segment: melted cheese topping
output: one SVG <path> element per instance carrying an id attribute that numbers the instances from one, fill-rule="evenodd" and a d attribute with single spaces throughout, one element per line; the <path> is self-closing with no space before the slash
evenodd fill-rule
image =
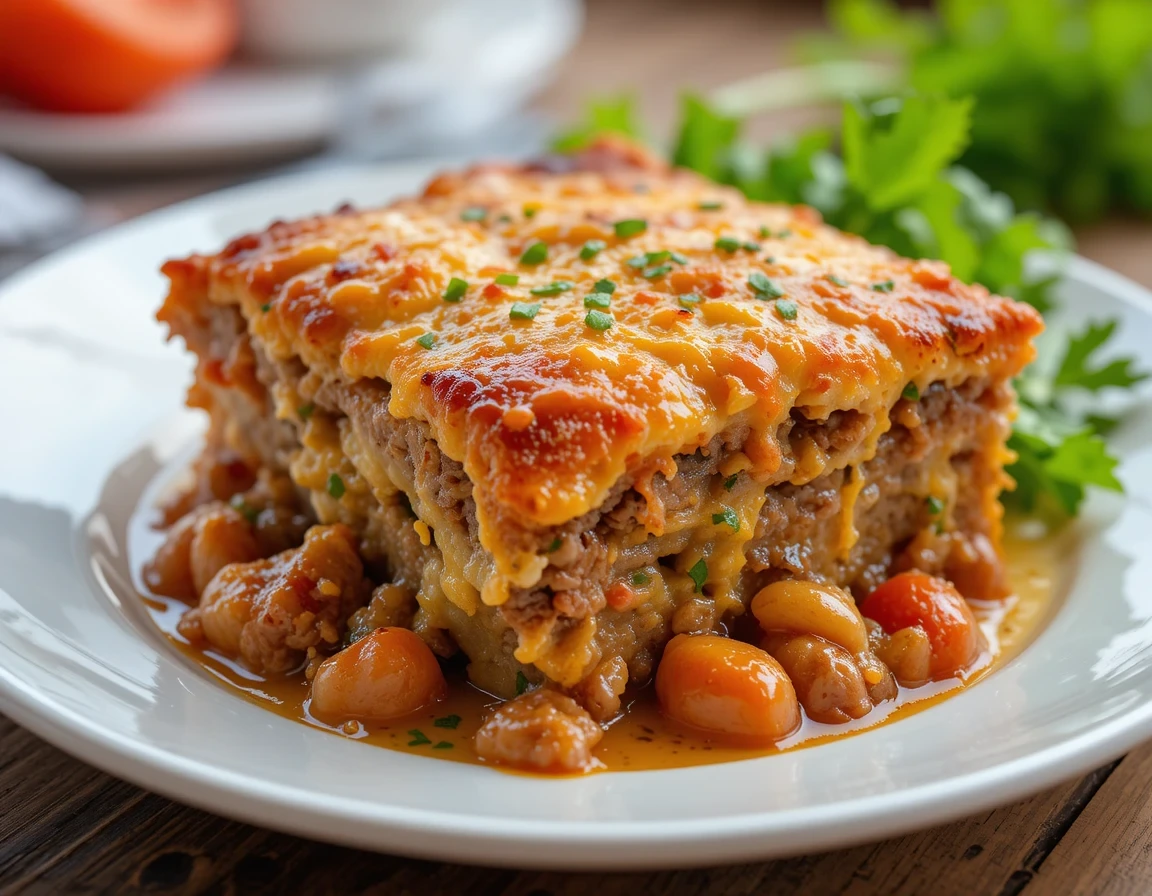
<path id="1" fill-rule="evenodd" d="M 378 378 L 391 384 L 389 414 L 426 421 L 442 452 L 462 463 L 474 486 L 481 543 L 493 556 L 500 576 L 486 602 L 498 603 L 509 585 L 532 585 L 547 559 L 501 543 L 501 518 L 529 528 L 563 524 L 599 506 L 622 475 L 639 477 L 707 444 L 717 434 L 749 426 L 741 464 L 757 481 L 769 482 L 782 463 L 774 432 L 794 407 L 817 420 L 837 409 L 859 409 L 876 419 L 871 446 L 888 426 L 887 412 L 908 383 L 953 385 L 971 376 L 1014 376 L 1031 358 L 1041 320 L 1030 307 L 957 281 L 944 263 L 906 260 L 822 224 L 813 210 L 748 202 L 738 192 L 660 165 L 633 148 L 601 144 L 572 169 L 561 174 L 538 168 L 485 167 L 439 177 L 419 196 L 376 211 L 341 210 L 239 238 L 218 255 L 168 263 L 173 295 L 205 289 L 213 302 L 238 304 L 255 338 L 275 360 L 300 359 L 321 381 Z M 606 331 L 588 326 L 585 299 L 604 278 L 614 283 Z M 540 303 L 534 319 L 511 319 L 513 302 Z M 620 235 L 617 221 L 643 220 L 643 233 Z M 535 242 L 548 249 L 539 264 L 521 260 Z M 468 284 L 457 301 L 450 301 L 453 277 Z M 516 286 L 495 283 L 501 273 L 519 275 Z M 559 282 L 554 294 L 533 295 L 531 290 Z"/>

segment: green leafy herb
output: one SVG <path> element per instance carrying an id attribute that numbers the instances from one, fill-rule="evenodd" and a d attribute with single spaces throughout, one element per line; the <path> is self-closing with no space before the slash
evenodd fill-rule
<path id="1" fill-rule="evenodd" d="M 761 225 L 759 228 L 758 233 L 761 239 L 767 239 L 771 237 L 771 232 L 769 228 L 765 225 Z"/>
<path id="2" fill-rule="evenodd" d="M 528 691 L 530 687 L 530 683 L 529 681 L 522 671 L 518 670 L 516 677 L 516 695 L 518 696 L 522 695 Z"/>
<path id="3" fill-rule="evenodd" d="M 878 282 L 871 285 L 871 289 L 877 292 L 886 293 L 891 293 L 895 286 L 894 282 L 890 279 L 888 280 Z"/>
<path id="4" fill-rule="evenodd" d="M 712 514 L 712 521 L 714 525 L 726 525 L 731 528 L 734 533 L 740 530 L 740 518 L 732 507 L 722 506 L 722 512 Z"/>
<path id="5" fill-rule="evenodd" d="M 526 265 L 537 265 L 547 260 L 548 254 L 548 247 L 546 243 L 540 241 L 536 241 L 529 245 L 524 251 L 520 259 L 520 263 Z"/>
<path id="6" fill-rule="evenodd" d="M 726 477 L 723 483 L 725 490 L 731 492 L 738 480 L 739 473 L 733 473 Z"/>
<path id="7" fill-rule="evenodd" d="M 468 289 L 468 284 L 465 280 L 452 276 L 442 296 L 443 300 L 450 303 L 455 303 L 460 301 Z"/>
<path id="8" fill-rule="evenodd" d="M 772 299 L 782 297 L 785 293 L 774 282 L 761 272 L 757 271 L 751 274 L 748 279 L 748 284 L 757 295 L 758 298 L 765 299 Z"/>
<path id="9" fill-rule="evenodd" d="M 520 302 L 518 301 L 513 303 L 508 314 L 511 320 L 533 320 L 542 306 L 539 302 L 532 303 Z"/>
<path id="10" fill-rule="evenodd" d="M 235 494 L 230 500 L 230 506 L 242 515 L 249 524 L 255 524 L 259 515 L 259 510 L 251 505 L 249 505 L 241 494 Z"/>
<path id="11" fill-rule="evenodd" d="M 531 288 L 529 291 L 532 295 L 539 296 L 555 296 L 572 289 L 574 284 L 569 281 L 555 281 L 546 285 Z"/>
<path id="12" fill-rule="evenodd" d="M 434 744 L 432 748 L 437 750 L 450 749 L 454 747 L 453 743 L 446 741 L 441 741 Z"/>
<path id="13" fill-rule="evenodd" d="M 693 582 L 697 593 L 702 593 L 702 588 L 708 577 L 708 568 L 705 560 L 701 557 L 688 571 L 688 575 Z"/>
<path id="14" fill-rule="evenodd" d="M 647 263 L 646 255 L 638 255 L 627 259 L 625 263 L 629 266 L 635 268 L 643 268 Z"/>
<path id="15" fill-rule="evenodd" d="M 415 340 L 417 344 L 427 350 L 431 350 L 434 346 L 436 342 L 436 337 L 434 333 L 429 332 L 422 335 Z"/>
<path id="16" fill-rule="evenodd" d="M 901 394 L 904 399 L 911 401 L 918 401 L 920 397 L 920 392 L 915 382 L 909 382 L 903 389 Z"/>
<path id="17" fill-rule="evenodd" d="M 631 578 L 631 582 L 633 586 L 640 587 L 647 585 L 651 582 L 651 577 L 645 572 L 641 570 L 632 571 Z"/>
<path id="18" fill-rule="evenodd" d="M 341 476 L 336 473 L 331 473 L 327 482 L 327 493 L 333 498 L 339 500 L 345 493 L 345 484 Z"/>
<path id="19" fill-rule="evenodd" d="M 941 515 L 945 508 L 945 504 L 944 500 L 936 496 L 929 496 L 926 500 L 926 504 L 929 514 L 933 516 Z"/>
<path id="20" fill-rule="evenodd" d="M 1128 388 L 1148 378 L 1149 374 L 1132 370 L 1134 360 L 1130 358 L 1118 358 L 1102 364 L 1093 357 L 1115 332 L 1117 321 L 1111 320 L 1104 324 L 1090 324 L 1084 332 L 1070 337 L 1063 357 L 1056 372 L 1053 383 L 1056 388 L 1078 387 L 1094 393 L 1108 387 Z"/>
<path id="21" fill-rule="evenodd" d="M 624 219 L 614 223 L 614 231 L 616 236 L 621 239 L 626 239 L 644 233 L 647 229 L 647 221 L 643 219 Z"/>
<path id="22" fill-rule="evenodd" d="M 558 550 L 562 545 L 562 539 L 557 535 L 550 543 L 547 549 L 547 553 L 552 553 Z"/>
<path id="23" fill-rule="evenodd" d="M 605 331 L 612 327 L 613 321 L 611 315 L 599 310 L 594 309 L 588 311 L 585 317 L 585 324 L 590 328 L 597 331 Z"/>
<path id="24" fill-rule="evenodd" d="M 551 145 L 556 152 L 573 152 L 585 147 L 595 138 L 604 134 L 615 134 L 630 137 L 639 137 L 641 130 L 636 118 L 635 105 L 633 98 L 627 95 L 598 99 L 589 103 L 586 112 L 586 121 L 556 138 Z"/>
<path id="25" fill-rule="evenodd" d="M 747 251 L 754 252 L 760 251 L 761 247 L 760 243 L 753 241 L 747 241 L 742 244 L 742 248 Z"/>
<path id="26" fill-rule="evenodd" d="M 264 313 L 268 313 L 271 309 L 271 303 L 265 303 L 261 305 L 261 311 Z"/>
<path id="27" fill-rule="evenodd" d="M 707 201 L 702 201 L 697 204 L 697 209 L 704 211 L 713 211 L 723 209 L 723 202 L 716 200 L 705 200 Z"/>
<path id="28" fill-rule="evenodd" d="M 681 265 L 686 265 L 689 263 L 690 259 L 682 253 L 675 251 L 669 251 L 669 258 L 674 262 Z"/>
<path id="29" fill-rule="evenodd" d="M 407 732 L 412 739 L 408 742 L 408 746 L 422 746 L 431 744 L 432 742 L 420 729 L 412 729 Z"/>
<path id="30" fill-rule="evenodd" d="M 607 247 L 604 241 L 596 239 L 590 239 L 585 242 L 580 250 L 579 257 L 586 261 L 591 260 Z"/>
<path id="31" fill-rule="evenodd" d="M 643 271 L 642 276 L 649 280 L 653 279 L 657 279 L 672 271 L 673 267 L 669 263 L 647 268 Z"/>
<path id="32" fill-rule="evenodd" d="M 473 206 L 464 209 L 460 214 L 460 218 L 466 222 L 479 222 L 485 220 L 488 213 L 486 208 L 478 206 Z"/>
<path id="33" fill-rule="evenodd" d="M 539 209 L 534 206 L 525 205 L 522 210 L 525 218 L 530 219 L 534 217 L 537 213 Z"/>
<path id="34" fill-rule="evenodd" d="M 837 286 L 842 287 L 848 287 L 848 282 L 842 278 L 836 275 L 829 274 L 825 276 L 825 279 Z"/>
<path id="35" fill-rule="evenodd" d="M 301 420 L 308 420 L 312 415 L 314 413 L 315 407 L 314 403 L 310 402 L 302 405 L 297 408 L 297 414 Z"/>
<path id="36" fill-rule="evenodd" d="M 739 250 L 742 244 L 740 240 L 734 237 L 728 236 L 721 236 L 715 240 L 714 246 L 716 249 L 730 253 L 733 253 Z"/>
<path id="37" fill-rule="evenodd" d="M 678 296 L 678 303 L 683 307 L 690 309 L 701 302 L 701 297 L 695 293 L 687 293 Z"/>
<path id="38" fill-rule="evenodd" d="M 593 287 L 595 292 L 613 295 L 616 289 L 616 284 L 612 281 L 608 279 L 601 279 L 596 282 Z"/>
<path id="39" fill-rule="evenodd" d="M 583 303 L 586 308 L 606 309 L 610 308 L 611 296 L 607 293 L 593 292 L 584 297 Z"/>
<path id="40" fill-rule="evenodd" d="M 451 729 L 455 730 L 462 720 L 462 717 L 456 714 L 451 714 L 447 716 L 434 719 L 434 726 L 438 728 Z"/>
<path id="41" fill-rule="evenodd" d="M 495 278 L 495 284 L 503 286 L 516 286 L 519 282 L 519 275 L 507 273 L 500 273 Z"/>
<path id="42" fill-rule="evenodd" d="M 789 321 L 793 321 L 797 319 L 798 313 L 798 306 L 793 301 L 782 299 L 777 299 L 775 303 L 776 310 L 782 319 Z"/>

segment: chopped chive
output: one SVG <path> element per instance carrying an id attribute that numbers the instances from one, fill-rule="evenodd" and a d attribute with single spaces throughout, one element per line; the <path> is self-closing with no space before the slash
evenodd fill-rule
<path id="1" fill-rule="evenodd" d="M 894 281 L 890 279 L 878 282 L 871 285 L 872 290 L 883 293 L 890 293 L 894 288 Z"/>
<path id="2" fill-rule="evenodd" d="M 734 237 L 722 236 L 715 240 L 714 246 L 716 249 L 732 253 L 736 252 L 741 247 L 741 241 Z"/>
<path id="3" fill-rule="evenodd" d="M 944 500 L 936 496 L 929 496 L 926 500 L 926 504 L 929 512 L 932 516 L 936 516 L 942 513 L 945 508 L 945 504 Z"/>
<path id="4" fill-rule="evenodd" d="M 461 300 L 468 288 L 468 283 L 464 280 L 456 277 L 452 277 L 449 282 L 447 287 L 442 295 L 443 300 L 451 303 L 455 303 Z"/>
<path id="5" fill-rule="evenodd" d="M 798 307 L 794 302 L 783 299 L 777 299 L 775 303 L 776 310 L 783 320 L 792 321 L 797 319 L 798 311 Z"/>
<path id="6" fill-rule="evenodd" d="M 520 302 L 518 301 L 513 303 L 508 314 L 511 320 L 533 320 L 542 306 L 539 302 L 532 303 Z"/>
<path id="7" fill-rule="evenodd" d="M 737 473 L 733 473 L 726 477 L 723 483 L 725 490 L 731 492 L 737 482 L 739 474 Z"/>
<path id="8" fill-rule="evenodd" d="M 327 491 L 330 496 L 335 499 L 340 499 L 345 493 L 345 484 L 341 476 L 336 473 L 332 473 L 329 478 L 327 484 Z"/>
<path id="9" fill-rule="evenodd" d="M 630 258 L 625 262 L 629 266 L 635 268 L 642 268 L 648 263 L 646 255 L 638 255 Z"/>
<path id="10" fill-rule="evenodd" d="M 690 259 L 682 253 L 675 251 L 671 251 L 669 254 L 670 259 L 674 262 L 681 265 L 686 265 L 689 263 Z"/>
<path id="11" fill-rule="evenodd" d="M 532 295 L 541 296 L 554 296 L 573 288 L 573 282 L 560 280 L 562 281 L 553 281 L 553 282 L 543 286 L 534 287 L 529 290 Z"/>
<path id="12" fill-rule="evenodd" d="M 260 306 L 263 313 L 268 313 L 271 309 L 271 303 L 266 303 Z"/>
<path id="13" fill-rule="evenodd" d="M 433 723 L 435 727 L 455 730 L 462 720 L 462 717 L 456 714 L 451 714 L 447 716 L 435 719 Z"/>
<path id="14" fill-rule="evenodd" d="M 461 220 L 468 222 L 479 222 L 484 220 L 487 215 L 487 209 L 479 206 L 473 206 L 464 209 L 460 214 Z"/>
<path id="15" fill-rule="evenodd" d="M 678 296 L 678 302 L 682 307 L 689 308 L 701 302 L 701 297 L 695 293 L 687 293 Z"/>
<path id="16" fill-rule="evenodd" d="M 593 292 L 585 296 L 583 300 L 584 306 L 587 308 L 608 309 L 610 306 L 611 296 L 606 293 Z"/>
<path id="17" fill-rule="evenodd" d="M 768 264 L 774 264 L 776 260 L 775 256 L 766 256 L 764 260 Z"/>
<path id="18" fill-rule="evenodd" d="M 636 570 L 631 575 L 631 581 L 633 585 L 639 587 L 649 584 L 651 580 L 650 576 L 642 570 Z"/>
<path id="19" fill-rule="evenodd" d="M 251 524 L 255 524 L 259 513 L 257 509 L 247 503 L 241 494 L 234 494 L 230 500 L 230 506 L 239 513 Z"/>
<path id="20" fill-rule="evenodd" d="M 624 239 L 641 234 L 647 230 L 647 221 L 643 219 L 625 219 L 613 223 L 615 235 L 619 238 Z"/>
<path id="21" fill-rule="evenodd" d="M 585 318 L 585 324 L 590 328 L 597 331 L 605 331 L 612 327 L 613 321 L 611 315 L 599 310 L 594 309 L 587 312 Z"/>
<path id="22" fill-rule="evenodd" d="M 519 281 L 519 275 L 507 273 L 500 273 L 495 278 L 495 284 L 503 286 L 516 286 Z"/>
<path id="23" fill-rule="evenodd" d="M 657 279 L 672 271 L 672 267 L 669 263 L 656 266 L 645 269 L 641 275 L 647 279 Z"/>
<path id="24" fill-rule="evenodd" d="M 706 581 L 708 576 L 708 570 L 707 565 L 704 559 L 700 559 L 689 569 L 688 574 L 690 578 L 694 583 L 696 592 L 701 594 L 703 585 Z"/>
<path id="25" fill-rule="evenodd" d="M 298 407 L 297 413 L 301 420 L 308 420 L 312 415 L 315 409 L 314 403 L 310 402 Z"/>
<path id="26" fill-rule="evenodd" d="M 581 259 L 587 261 L 592 259 L 607 247 L 604 241 L 596 239 L 590 239 L 584 243 L 580 251 L 579 256 Z"/>
<path id="27" fill-rule="evenodd" d="M 659 250 L 645 253 L 645 259 L 647 264 L 652 265 L 660 264 L 666 261 L 670 257 L 671 252 L 667 250 Z"/>
<path id="28" fill-rule="evenodd" d="M 446 749 L 450 749 L 454 747 L 453 743 L 446 741 L 441 741 L 435 744 L 434 744 L 432 748 L 438 750 Z"/>
<path id="29" fill-rule="evenodd" d="M 761 225 L 759 228 L 758 233 L 761 238 L 764 239 L 770 238 L 771 232 L 769 228 L 765 225 Z"/>
<path id="30" fill-rule="evenodd" d="M 523 253 L 520 259 L 520 264 L 531 265 L 536 265 L 545 261 L 548 256 L 548 246 L 544 242 L 536 241 L 529 245 Z"/>
<path id="31" fill-rule="evenodd" d="M 498 223 L 512 223 L 512 218 L 510 214 L 504 213 L 497 218 Z"/>
<path id="32" fill-rule="evenodd" d="M 904 399 L 911 401 L 918 401 L 920 397 L 919 389 L 914 382 L 909 382 L 903 389 L 901 394 Z"/>
<path id="33" fill-rule="evenodd" d="M 516 677 L 516 695 L 519 696 L 525 693 L 530 688 L 530 683 L 522 671 L 518 670 Z"/>
<path id="34" fill-rule="evenodd" d="M 760 243 L 753 241 L 747 241 L 742 244 L 742 248 L 748 251 L 752 252 L 756 252 L 760 251 L 761 247 Z"/>
<path id="35" fill-rule="evenodd" d="M 739 532 L 740 528 L 740 519 L 733 508 L 722 505 L 722 512 L 713 514 L 712 521 L 714 525 L 726 525 L 730 527 L 733 532 Z"/>
<path id="36" fill-rule="evenodd" d="M 431 744 L 432 742 L 420 729 L 412 729 L 407 732 L 412 739 L 408 742 L 408 746 L 421 746 Z"/>
<path id="37" fill-rule="evenodd" d="M 723 202 L 716 200 L 705 200 L 707 201 L 702 201 L 697 204 L 697 209 L 704 211 L 711 211 L 723 209 Z"/>
<path id="38" fill-rule="evenodd" d="M 837 275 L 829 274 L 824 277 L 828 281 L 839 287 L 848 287 L 848 282 Z"/>
<path id="39" fill-rule="evenodd" d="M 776 238 L 782 239 L 786 239 L 792 235 L 791 229 L 786 228 L 779 231 Z"/>
<path id="40" fill-rule="evenodd" d="M 415 340 L 417 344 L 427 350 L 431 350 L 434 346 L 436 342 L 436 337 L 434 333 L 429 332 L 422 335 Z"/>
<path id="41" fill-rule="evenodd" d="M 562 543 L 561 537 L 556 536 L 551 542 L 547 549 L 548 553 L 552 553 L 556 551 L 561 547 Z"/>
<path id="42" fill-rule="evenodd" d="M 777 286 L 774 282 L 761 272 L 752 272 L 748 279 L 748 284 L 757 295 L 758 298 L 767 299 L 781 298 L 785 292 Z"/>
<path id="43" fill-rule="evenodd" d="M 614 294 L 617 285 L 612 281 L 608 279 L 601 279 L 594 284 L 594 292 L 603 293 L 610 295 Z"/>
<path id="44" fill-rule="evenodd" d="M 534 217 L 538 213 L 538 208 L 536 207 L 525 205 L 522 210 L 524 217 L 530 219 Z"/>

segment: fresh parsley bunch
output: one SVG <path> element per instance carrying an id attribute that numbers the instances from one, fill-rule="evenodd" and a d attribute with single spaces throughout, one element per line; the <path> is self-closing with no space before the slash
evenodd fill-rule
<path id="1" fill-rule="evenodd" d="M 971 140 L 959 161 L 1026 208 L 1050 208 L 1071 221 L 1090 220 L 1117 206 L 1152 215 L 1152 2 L 1148 0 L 938 0 L 935 12 L 899 9 L 893 0 L 832 0 L 828 13 L 836 36 L 814 36 L 804 43 L 810 55 L 823 60 L 879 56 L 892 62 L 903 85 L 925 93 L 972 97 L 975 102 Z"/>
<path id="2" fill-rule="evenodd" d="M 956 276 L 1031 303 L 1042 312 L 1051 307 L 1049 292 L 1055 277 L 1033 274 L 1026 257 L 1036 250 L 1060 253 L 1070 247 L 1070 234 L 1057 222 L 1033 213 L 1017 213 L 1011 198 L 995 191 L 969 170 L 953 164 L 970 143 L 972 100 L 912 95 L 867 103 L 856 101 L 845 104 L 837 154 L 835 134 L 829 130 L 813 130 L 766 151 L 740 142 L 741 119 L 726 114 L 698 96 L 685 95 L 671 160 L 720 182 L 736 186 L 752 199 L 807 204 L 819 210 L 830 224 L 911 257 L 931 257 L 949 262 Z M 1130 387 L 1147 376 L 1134 370 L 1131 358 L 1102 362 L 1097 358 L 1115 328 L 1115 322 L 1095 325 L 1069 338 L 1059 363 L 1047 374 L 1031 372 L 1019 382 L 1022 409 L 1009 444 L 1019 457 L 1009 468 L 1019 487 L 1007 499 L 1025 511 L 1075 516 L 1089 486 L 1120 490 L 1103 437 L 1112 421 L 1076 413 L 1071 393 Z M 605 131 L 635 137 L 641 132 L 633 103 L 625 97 L 591 103 L 586 121 L 557 139 L 555 148 L 570 152 Z"/>

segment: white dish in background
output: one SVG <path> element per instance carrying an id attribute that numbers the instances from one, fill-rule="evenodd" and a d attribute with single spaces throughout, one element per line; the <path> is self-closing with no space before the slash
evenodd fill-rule
<path id="1" fill-rule="evenodd" d="M 132 592 L 130 561 L 123 552 L 123 529 L 146 481 L 193 445 L 203 423 L 180 405 L 191 361 L 151 318 L 164 289 L 156 268 L 165 257 L 215 249 L 241 230 L 263 227 L 272 219 L 331 208 L 347 199 L 366 205 L 418 188 L 430 171 L 408 166 L 349 170 L 269 181 L 196 200 L 124 225 L 39 263 L 0 288 L 0 358 L 7 436 L 0 441 L 0 709 L 42 736 L 88 762 L 160 793 L 222 814 L 320 839 L 421 856 L 527 867 L 669 867 L 757 859 L 877 839 L 1005 803 L 1106 762 L 1152 734 L 1152 421 L 1148 392 L 1115 441 L 1127 497 L 1093 496 L 1080 523 L 1078 552 L 1049 623 L 1020 655 L 962 693 L 906 719 L 833 743 L 738 763 L 549 780 L 384 750 L 310 729 L 239 698 L 168 646 Z M 1080 324 L 1088 317 L 1121 317 L 1117 349 L 1152 364 L 1152 296 L 1130 282 L 1087 261 L 1074 261 L 1061 288 L 1065 323 Z"/>
<path id="2" fill-rule="evenodd" d="M 0 150 L 41 166 L 97 171 L 242 163 L 287 156 L 337 143 L 363 158 L 381 154 L 401 136 L 411 141 L 468 136 L 507 117 L 548 83 L 550 71 L 578 38 L 583 14 L 580 0 L 489 0 L 451 3 L 429 19 L 402 53 L 354 66 L 286 67 L 253 63 L 232 65 L 143 109 L 119 115 L 71 115 L 43 112 L 14 105 L 0 98 Z"/>

